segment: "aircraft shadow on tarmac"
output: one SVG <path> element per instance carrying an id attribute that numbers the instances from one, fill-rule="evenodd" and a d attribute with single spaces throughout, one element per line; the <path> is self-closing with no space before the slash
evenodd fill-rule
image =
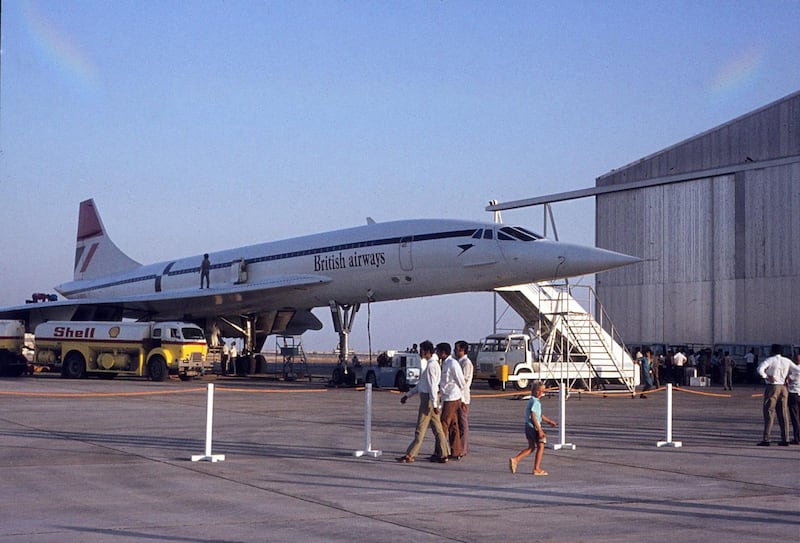
<path id="1" fill-rule="evenodd" d="M 186 456 L 178 459 L 189 459 L 190 452 L 204 449 L 205 443 L 202 439 L 135 435 L 129 434 L 111 434 L 87 432 L 73 432 L 37 429 L 20 429 L 16 430 L 0 430 L 0 436 L 20 438 L 62 441 L 73 441 L 101 446 L 123 453 L 129 454 L 124 448 L 133 447 L 142 447 L 152 449 L 177 450 L 186 451 Z M 215 453 L 244 455 L 251 456 L 285 458 L 329 458 L 339 456 L 352 456 L 352 451 L 303 445 L 294 446 L 220 440 L 215 439 L 213 443 Z"/>

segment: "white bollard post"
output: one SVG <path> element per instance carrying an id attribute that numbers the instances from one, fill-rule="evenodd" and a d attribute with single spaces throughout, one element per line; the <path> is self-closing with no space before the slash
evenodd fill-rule
<path id="1" fill-rule="evenodd" d="M 365 445 L 363 450 L 355 451 L 353 456 L 360 457 L 366 455 L 377 457 L 383 453 L 379 450 L 373 450 L 371 447 L 371 421 L 372 399 L 372 384 L 368 382 L 365 386 Z"/>
<path id="2" fill-rule="evenodd" d="M 559 420 L 559 429 L 560 443 L 551 445 L 553 450 L 560 450 L 562 449 L 575 450 L 576 446 L 570 443 L 566 443 L 566 385 L 562 382 L 559 387 L 559 407 L 560 411 Z"/>
<path id="3" fill-rule="evenodd" d="M 682 447 L 682 442 L 672 440 L 672 383 L 667 383 L 667 409 L 666 432 L 666 441 L 661 441 L 657 442 L 657 447 L 667 446 L 678 447 Z"/>
<path id="4" fill-rule="evenodd" d="M 207 407 L 206 431 L 205 454 L 201 455 L 194 455 L 190 458 L 193 462 L 200 461 L 207 461 L 216 462 L 225 460 L 225 455 L 216 454 L 216 455 L 211 454 L 212 444 L 213 405 L 214 385 L 210 383 L 208 384 Z"/>

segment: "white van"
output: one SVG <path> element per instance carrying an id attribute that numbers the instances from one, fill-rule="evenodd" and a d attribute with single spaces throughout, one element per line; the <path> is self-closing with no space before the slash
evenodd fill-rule
<path id="1" fill-rule="evenodd" d="M 415 352 L 399 352 L 390 350 L 380 354 L 377 358 L 377 365 L 371 365 L 365 369 L 364 383 L 370 383 L 376 386 L 387 388 L 394 387 L 402 391 L 407 391 L 418 383 L 422 369 L 420 355 Z"/>

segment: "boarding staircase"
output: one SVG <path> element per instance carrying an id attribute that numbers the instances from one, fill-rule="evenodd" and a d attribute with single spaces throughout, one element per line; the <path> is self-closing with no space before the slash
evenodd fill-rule
<path id="1" fill-rule="evenodd" d="M 590 388 L 605 388 L 609 385 L 622 385 L 631 393 L 639 383 L 639 372 L 637 367 L 591 287 L 583 285 L 532 283 L 496 289 L 497 294 L 525 320 L 526 330 L 531 330 L 540 341 L 539 379 L 563 382 L 569 387 L 580 385 Z M 579 292 L 586 306 L 582 305 L 573 295 Z M 597 319 L 585 307 L 594 308 Z"/>

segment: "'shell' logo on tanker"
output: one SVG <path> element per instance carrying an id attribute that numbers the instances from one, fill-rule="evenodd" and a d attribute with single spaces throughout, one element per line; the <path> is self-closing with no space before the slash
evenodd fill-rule
<path id="1" fill-rule="evenodd" d="M 80 329 L 74 329 L 71 327 L 57 326 L 54 330 L 54 337 L 65 338 L 94 338 L 95 334 L 95 327 L 88 327 Z"/>

